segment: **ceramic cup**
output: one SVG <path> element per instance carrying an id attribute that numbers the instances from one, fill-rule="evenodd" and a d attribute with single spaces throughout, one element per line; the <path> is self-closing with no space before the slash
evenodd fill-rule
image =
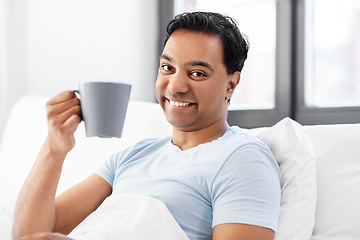
<path id="1" fill-rule="evenodd" d="M 80 95 L 82 113 L 87 137 L 91 137 L 96 136 L 102 138 L 121 137 L 124 122 L 132 85 L 122 83 L 110 82 L 86 82 L 80 84 L 79 90 L 73 91 Z"/>

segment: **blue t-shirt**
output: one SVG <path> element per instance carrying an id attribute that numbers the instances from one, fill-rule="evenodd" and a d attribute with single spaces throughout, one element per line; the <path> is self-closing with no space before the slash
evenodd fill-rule
<path id="1" fill-rule="evenodd" d="M 219 224 L 228 223 L 240 223 L 256 225 L 276 230 L 279 214 L 281 190 L 281 179 L 278 166 L 273 155 L 267 146 L 259 140 L 242 132 L 239 127 L 230 127 L 223 136 L 211 142 L 202 144 L 190 149 L 183 151 L 172 143 L 171 137 L 158 140 L 150 139 L 142 141 L 134 146 L 114 155 L 99 168 L 95 173 L 105 179 L 113 188 L 113 194 L 132 193 L 149 196 L 163 201 L 169 210 L 190 239 L 212 239 L 212 227 Z"/>

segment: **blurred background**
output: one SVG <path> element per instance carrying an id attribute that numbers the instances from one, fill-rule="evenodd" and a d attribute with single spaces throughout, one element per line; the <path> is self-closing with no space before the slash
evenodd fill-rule
<path id="1" fill-rule="evenodd" d="M 248 58 L 241 76 L 241 82 L 233 97 L 228 116 L 230 124 L 245 127 L 269 126 L 288 116 L 303 124 L 360 123 L 360 0 L 143 0 L 50 0 L 0 0 L 0 136 L 11 108 L 19 97 L 29 94 L 42 95 L 51 97 L 64 90 L 77 89 L 80 82 L 91 81 L 110 81 L 123 82 L 132 84 L 131 100 L 156 102 L 154 87 L 166 25 L 171 18 L 178 13 L 195 11 L 214 11 L 228 15 L 236 19 L 242 32 L 249 38 L 251 45 Z"/>

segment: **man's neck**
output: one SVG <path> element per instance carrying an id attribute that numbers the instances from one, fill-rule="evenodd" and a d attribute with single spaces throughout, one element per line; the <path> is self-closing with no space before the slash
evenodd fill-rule
<path id="1" fill-rule="evenodd" d="M 177 129 L 174 126 L 173 131 L 173 136 L 172 140 L 173 144 L 179 147 L 180 149 L 185 150 L 192 148 L 204 143 L 210 142 L 219 138 L 219 137 L 223 136 L 229 127 L 229 126 L 226 121 L 225 123 L 218 126 L 218 124 L 213 125 L 205 128 L 193 131 L 184 131 Z"/>

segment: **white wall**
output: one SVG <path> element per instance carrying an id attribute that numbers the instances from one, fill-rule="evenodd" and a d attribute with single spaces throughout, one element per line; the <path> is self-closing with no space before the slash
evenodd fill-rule
<path id="1" fill-rule="evenodd" d="M 36 94 L 52 96 L 66 89 L 77 89 L 80 82 L 91 81 L 111 81 L 124 82 L 132 84 L 131 100 L 155 101 L 154 87 L 157 73 L 158 59 L 157 41 L 158 33 L 158 11 L 157 0 L 133 0 L 129 1 L 121 0 L 33 0 L 29 1 L 17 0 L 0 0 L 0 95 L 0 115 L 0 135 L 8 110 L 20 96 L 27 94 Z"/>
<path id="2" fill-rule="evenodd" d="M 25 36 L 26 32 L 24 27 L 26 8 L 25 1 L 19 0 L 0 0 L 0 137 L 2 134 L 3 129 L 8 113 L 13 105 L 18 98 L 26 93 L 26 58 L 25 49 L 26 43 Z"/>
<path id="3" fill-rule="evenodd" d="M 2 128 L 3 127 L 5 120 L 5 115 L 6 115 L 8 111 L 7 109 L 7 105 L 5 101 L 6 97 L 6 90 L 5 92 L 6 87 L 6 83 L 5 79 L 7 79 L 7 69 L 8 71 L 7 65 L 7 61 L 6 56 L 8 55 L 7 52 L 7 41 L 5 33 L 6 31 L 6 18 L 7 20 L 5 8 L 6 9 L 7 8 L 4 0 L 0 0 L 0 136 L 1 138 Z M 0 141 L 1 143 L 1 139 L 0 137 Z"/>
<path id="4" fill-rule="evenodd" d="M 133 84 L 132 99 L 154 101 L 154 85 L 157 69 L 157 7 L 156 0 L 107 0 L 103 1 L 93 0 L 59 0 L 55 1 L 41 0 L 28 1 L 27 12 L 27 58 L 28 62 L 27 69 L 27 92 L 31 94 L 44 94 L 53 95 L 64 89 L 78 89 L 78 82 L 89 81 L 118 81 Z"/>

